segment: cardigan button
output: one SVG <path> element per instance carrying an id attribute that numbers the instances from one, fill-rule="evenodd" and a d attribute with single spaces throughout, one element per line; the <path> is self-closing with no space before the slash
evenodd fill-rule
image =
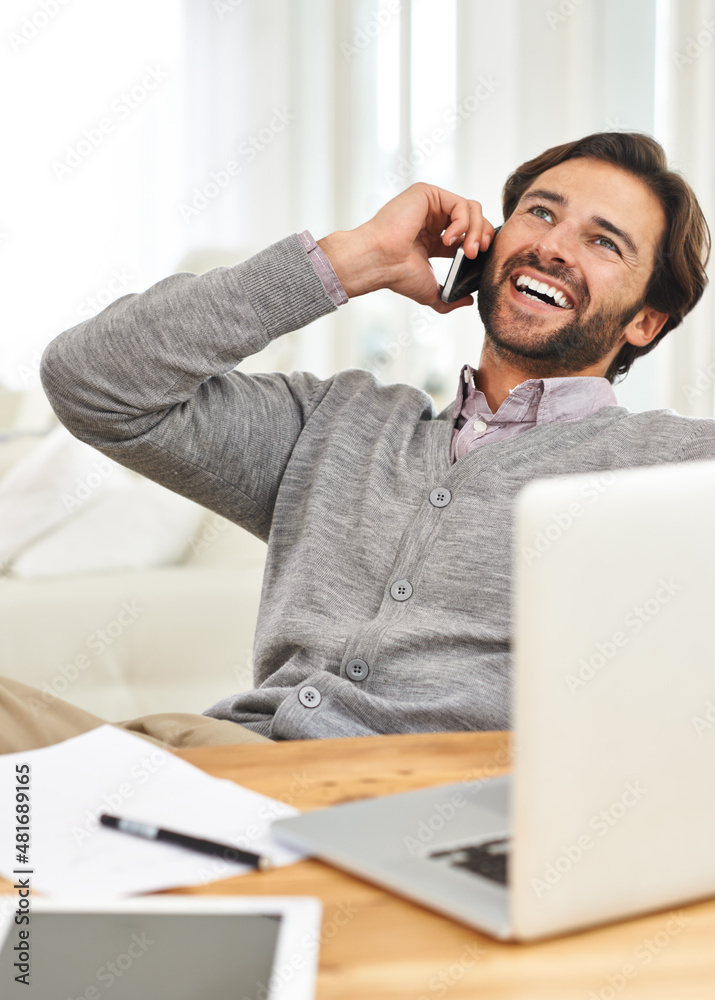
<path id="1" fill-rule="evenodd" d="M 346 674 L 352 681 L 362 681 L 369 675 L 369 666 L 364 660 L 357 658 L 348 662 L 346 666 Z"/>
<path id="2" fill-rule="evenodd" d="M 452 496 L 450 491 L 445 488 L 434 488 L 430 494 L 429 499 L 431 503 L 434 507 L 441 508 L 446 506 L 450 503 Z"/>
<path id="3" fill-rule="evenodd" d="M 318 689 L 313 686 L 308 685 L 301 688 L 298 694 L 298 699 L 302 705 L 309 708 L 313 708 L 320 704 L 322 697 Z"/>
<path id="4" fill-rule="evenodd" d="M 390 592 L 392 597 L 397 601 L 406 601 L 412 596 L 413 592 L 412 586 L 407 580 L 403 579 L 393 583 Z"/>

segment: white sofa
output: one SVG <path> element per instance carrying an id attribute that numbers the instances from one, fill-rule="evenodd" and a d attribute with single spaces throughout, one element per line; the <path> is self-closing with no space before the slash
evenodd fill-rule
<path id="1" fill-rule="evenodd" d="M 0 673 L 39 687 L 44 701 L 55 694 L 111 721 L 162 711 L 202 711 L 221 697 L 252 686 L 251 652 L 266 545 L 219 516 L 194 505 L 193 530 L 171 563 L 144 569 L 109 569 L 58 575 L 45 569 L 41 575 L 18 574 L 11 559 L 0 575 Z M 0 453 L 0 489 L 7 476 L 43 439 L 39 434 L 8 433 L 7 425 Z M 155 491 L 168 492 L 140 477 L 134 477 Z"/>

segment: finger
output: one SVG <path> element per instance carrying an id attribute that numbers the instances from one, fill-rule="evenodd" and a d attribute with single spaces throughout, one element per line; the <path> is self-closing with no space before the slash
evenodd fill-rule
<path id="1" fill-rule="evenodd" d="M 487 220 L 483 219 L 481 229 L 472 227 L 458 238 L 457 242 L 446 246 L 443 237 L 436 241 L 429 248 L 429 257 L 441 257 L 454 258 L 460 246 L 464 247 L 465 255 L 474 259 L 479 251 L 485 252 L 491 243 L 495 232 L 494 226 Z"/>
<path id="2" fill-rule="evenodd" d="M 470 258 L 474 259 L 479 251 L 485 251 L 489 246 L 494 233 L 494 226 L 482 214 L 480 205 L 477 210 L 471 211 L 469 229 L 465 234 L 463 246 L 465 255 Z"/>
<path id="3" fill-rule="evenodd" d="M 465 306 L 469 306 L 474 304 L 474 297 L 471 295 L 467 295 L 451 303 L 446 303 L 439 299 L 435 302 L 431 303 L 431 307 L 437 312 L 441 314 L 446 314 Z"/>
<path id="4" fill-rule="evenodd" d="M 443 245 L 452 248 L 459 239 L 463 240 L 464 252 L 469 258 L 474 258 L 480 249 L 486 249 L 489 239 L 483 247 L 480 242 L 487 237 L 491 238 L 493 234 L 493 226 L 483 216 L 481 204 L 477 201 L 453 197 L 455 199 L 450 211 L 451 222 L 444 232 L 442 238 Z"/>
<path id="5" fill-rule="evenodd" d="M 481 207 L 480 203 L 454 196 L 454 202 L 448 209 L 450 222 L 442 235 L 443 244 L 450 247 L 466 236 L 471 231 L 478 227 L 481 220 Z"/>

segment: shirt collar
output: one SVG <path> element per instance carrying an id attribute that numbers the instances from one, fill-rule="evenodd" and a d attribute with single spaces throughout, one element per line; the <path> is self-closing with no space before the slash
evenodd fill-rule
<path id="1" fill-rule="evenodd" d="M 617 400 L 611 384 L 604 377 L 584 376 L 528 379 L 513 388 L 494 415 L 491 410 L 483 393 L 476 388 L 477 370 L 466 364 L 461 369 L 453 412 L 453 420 L 458 418 L 468 399 L 472 398 L 478 413 L 490 419 L 498 418 L 500 422 L 533 422 L 537 424 L 583 418 L 609 405 L 617 405 Z"/>

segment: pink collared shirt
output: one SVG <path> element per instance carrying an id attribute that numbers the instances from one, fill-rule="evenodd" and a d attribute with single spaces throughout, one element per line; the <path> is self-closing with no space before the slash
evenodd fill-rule
<path id="1" fill-rule="evenodd" d="M 484 444 L 500 441 L 544 423 L 580 419 L 609 405 L 617 405 L 617 400 L 610 383 L 604 377 L 584 376 L 528 379 L 515 387 L 496 412 L 492 412 L 483 393 L 475 387 L 476 370 L 467 364 L 461 370 L 453 413 L 455 425 L 452 437 L 450 457 L 452 464 L 470 451 Z"/>
<path id="2" fill-rule="evenodd" d="M 336 306 L 348 303 L 348 297 L 343 288 L 335 271 L 324 253 L 317 244 L 313 236 L 308 230 L 304 230 L 299 237 L 305 249 L 309 259 L 315 268 L 322 282 L 324 287 Z"/>

